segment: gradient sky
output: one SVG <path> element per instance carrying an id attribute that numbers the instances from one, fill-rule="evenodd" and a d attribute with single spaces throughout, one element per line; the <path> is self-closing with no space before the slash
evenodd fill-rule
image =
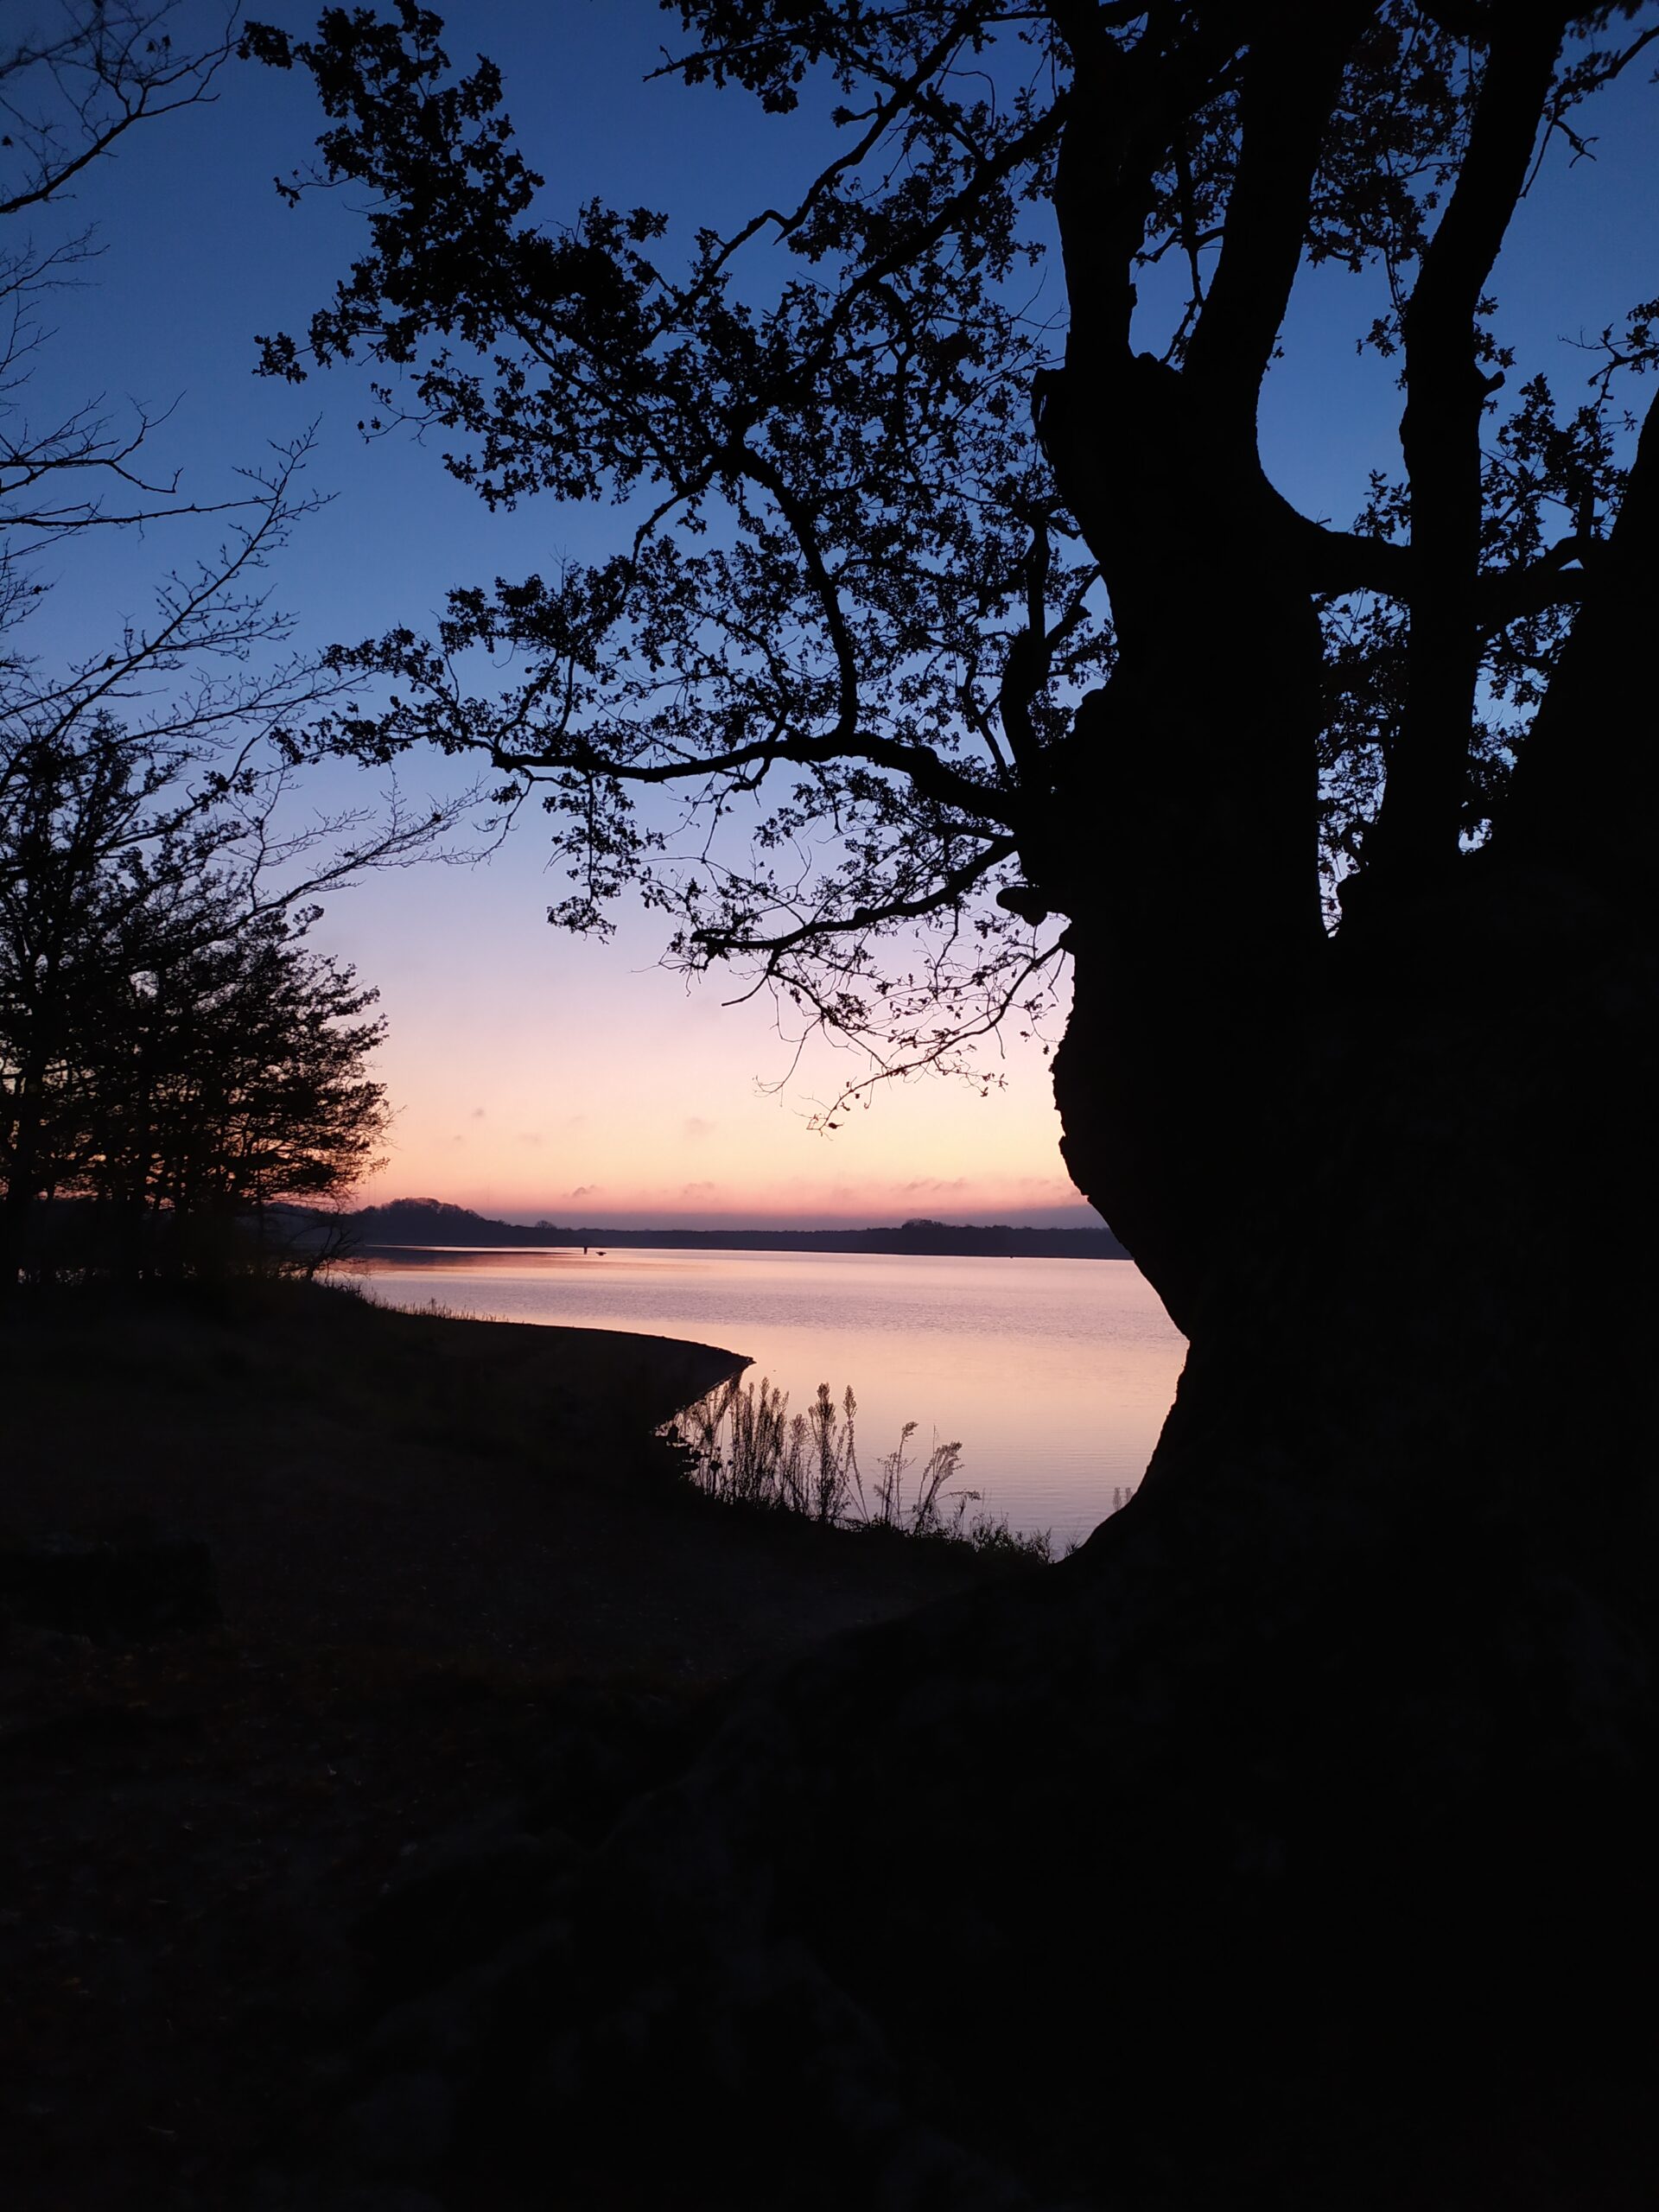
<path id="1" fill-rule="evenodd" d="M 717 978 L 692 989 L 657 965 L 660 935 L 635 914 L 607 945 L 569 940 L 541 921 L 550 885 L 532 818 L 486 866 L 418 868 L 372 879 L 335 899 L 317 939 L 380 986 L 391 1030 L 378 1067 L 397 1110 L 390 1163 L 367 1196 L 435 1195 L 495 1211 L 600 1224 L 881 1221 L 923 1212 L 955 1219 L 1090 1220 L 1065 1173 L 1041 1051 L 1012 1039 L 990 1065 L 1007 1084 L 987 1097 L 938 1078 L 888 1086 L 830 1136 L 809 1129 L 810 1114 L 856 1071 L 821 1044 L 798 1064 L 764 1006 L 722 1007 L 736 984 Z M 97 225 L 105 252 L 85 288 L 59 296 L 38 381 L 40 414 L 58 398 L 173 408 L 153 449 L 201 499 L 223 495 L 234 470 L 312 423 L 319 442 L 310 480 L 334 502 L 303 526 L 272 582 L 311 645 L 429 620 L 448 586 L 596 555 L 612 544 L 607 512 L 531 506 L 493 519 L 410 441 L 360 441 L 366 380 L 338 371 L 295 391 L 253 378 L 254 333 L 300 327 L 361 239 L 360 219 L 339 195 L 286 211 L 270 181 L 305 159 L 318 124 L 304 79 L 241 66 L 226 72 L 216 104 L 129 138 L 57 220 Z M 766 118 L 740 95 L 640 84 L 676 26 L 646 0 L 458 0 L 447 10 L 451 54 L 486 50 L 504 67 L 508 104 L 553 217 L 595 195 L 726 226 L 798 187 L 831 134 L 810 120 Z M 1541 366 L 1570 392 L 1589 365 L 1567 346 L 1659 288 L 1659 164 L 1644 72 L 1599 105 L 1596 162 L 1553 161 L 1516 220 L 1500 272 L 1498 335 L 1522 350 L 1512 385 Z M 1263 407 L 1263 446 L 1274 479 L 1306 512 L 1348 523 L 1363 497 L 1367 469 L 1395 462 L 1399 398 L 1390 367 L 1354 347 L 1374 308 L 1348 279 L 1320 272 L 1300 291 Z M 36 626 L 35 649 L 48 656 L 86 649 L 143 607 L 156 575 L 192 549 L 180 525 L 76 548 Z M 338 806 L 360 790 L 353 772 L 337 767 L 317 778 L 316 804 Z M 263 0 L 251 12 L 303 31 L 315 9 Z M 411 791 L 445 789 L 442 767 L 416 762 L 405 774 Z"/>

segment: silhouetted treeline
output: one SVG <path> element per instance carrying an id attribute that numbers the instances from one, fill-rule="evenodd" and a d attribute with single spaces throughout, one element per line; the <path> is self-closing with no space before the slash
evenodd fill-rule
<path id="1" fill-rule="evenodd" d="M 361 1209 L 348 1217 L 358 1244 L 368 1247 L 448 1246 L 769 1250 L 1122 1259 L 1128 1255 L 1108 1230 L 960 1224 L 917 1218 L 898 1225 L 840 1230 L 622 1229 L 563 1226 L 544 1220 L 530 1226 L 493 1219 L 448 1202 L 416 1198 Z"/>

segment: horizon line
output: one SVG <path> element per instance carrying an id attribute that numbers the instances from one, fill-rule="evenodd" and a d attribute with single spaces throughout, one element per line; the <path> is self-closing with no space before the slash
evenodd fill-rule
<path id="1" fill-rule="evenodd" d="M 899 1230 L 910 1223 L 923 1223 L 947 1229 L 1014 1229 L 1112 1232 L 1099 1213 L 1084 1199 L 1047 1206 L 1027 1207 L 1008 1213 L 949 1218 L 932 1213 L 912 1212 L 887 1220 L 864 1214 L 812 1209 L 805 1218 L 793 1213 L 740 1214 L 725 1209 L 649 1211 L 640 1207 L 623 1207 L 610 1219 L 559 1218 L 547 1210 L 513 1205 L 494 1213 L 481 1206 L 420 1193 L 361 1202 L 353 1211 L 362 1212 L 404 1206 L 449 1207 L 480 1219 L 525 1229 L 543 1227 L 572 1231 L 619 1230 L 632 1234 L 657 1227 L 678 1232 L 833 1233 L 868 1229 Z"/>

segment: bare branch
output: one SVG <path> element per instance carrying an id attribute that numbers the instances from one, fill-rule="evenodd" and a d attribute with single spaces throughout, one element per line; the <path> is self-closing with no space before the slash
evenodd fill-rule
<path id="1" fill-rule="evenodd" d="M 690 939 L 715 957 L 766 955 L 768 976 L 776 976 L 780 957 L 805 944 L 815 944 L 825 938 L 869 932 L 895 922 L 924 918 L 959 903 L 987 874 L 1017 853 L 1017 842 L 1012 836 L 991 840 L 967 861 L 943 872 L 926 894 L 908 899 L 896 897 L 843 912 L 828 910 L 791 930 L 747 938 L 714 926 L 692 931 Z"/>
<path id="2" fill-rule="evenodd" d="M 213 98 L 212 84 L 234 48 L 233 10 L 226 10 L 223 33 L 202 47 L 175 53 L 167 25 L 181 13 L 177 0 L 71 0 L 65 26 L 55 36 L 29 35 L 0 52 L 0 120 L 5 130 L 4 145 L 22 178 L 0 194 L 0 219 L 28 212 L 60 197 L 130 130 Z"/>

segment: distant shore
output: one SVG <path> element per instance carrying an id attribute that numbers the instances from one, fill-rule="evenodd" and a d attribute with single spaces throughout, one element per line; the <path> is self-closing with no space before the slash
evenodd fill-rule
<path id="1" fill-rule="evenodd" d="M 358 1245 L 366 1249 L 456 1247 L 632 1249 L 636 1249 L 1126 1260 L 1127 1250 L 1109 1230 L 945 1224 L 931 1220 L 845 1230 L 751 1229 L 621 1229 L 602 1226 L 571 1227 L 543 1221 L 531 1225 L 499 1221 L 442 1201 L 416 1198 L 364 1208 L 347 1217 Z"/>

